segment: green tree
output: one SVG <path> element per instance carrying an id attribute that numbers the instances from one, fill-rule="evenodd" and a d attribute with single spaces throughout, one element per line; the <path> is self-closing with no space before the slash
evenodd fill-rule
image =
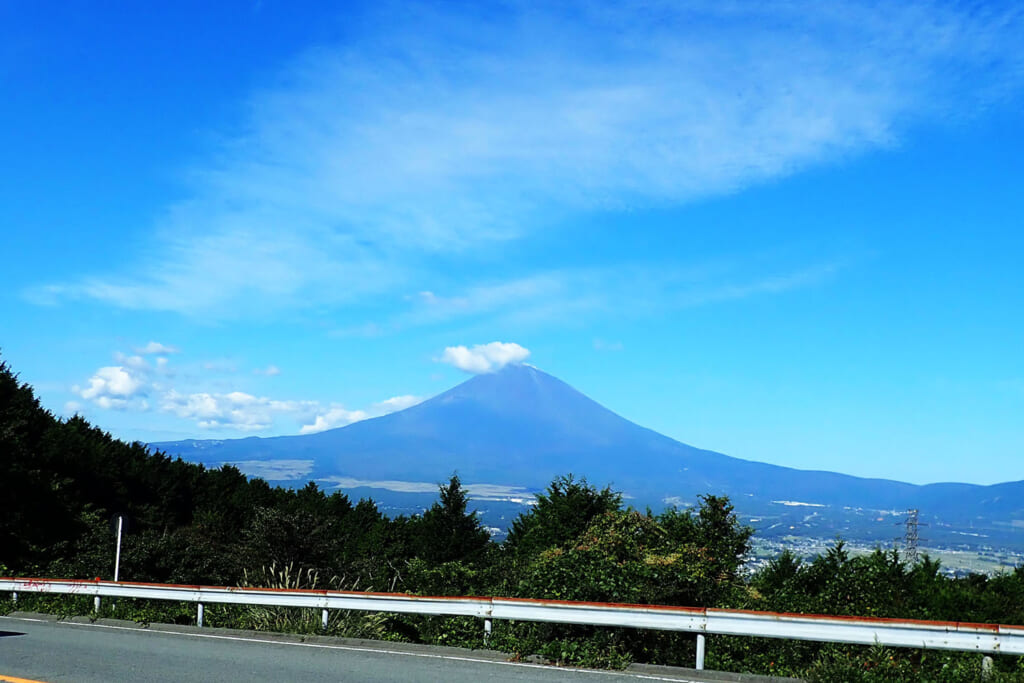
<path id="1" fill-rule="evenodd" d="M 514 520 L 505 544 L 508 550 L 520 559 L 532 557 L 546 549 L 564 544 L 577 537 L 600 515 L 621 509 L 622 496 L 608 487 L 600 490 L 589 484 L 585 478 L 577 480 L 570 474 L 555 479 L 547 488 L 546 492 L 537 496 L 536 504 L 527 512 L 522 514 Z"/>
<path id="2" fill-rule="evenodd" d="M 430 564 L 439 564 L 456 561 L 467 562 L 477 560 L 490 541 L 489 533 L 482 526 L 476 513 L 468 511 L 469 498 L 457 474 L 453 474 L 448 483 L 439 486 L 439 499 L 413 525 L 413 531 L 416 535 L 415 544 L 418 556 Z"/>
<path id="3" fill-rule="evenodd" d="M 717 604 L 724 600 L 731 590 L 737 587 L 741 568 L 750 550 L 750 541 L 754 529 L 741 524 L 728 497 L 707 495 L 699 498 L 700 503 L 696 510 L 688 509 L 681 511 L 675 507 L 668 508 L 658 518 L 658 522 L 665 530 L 672 542 L 683 546 L 692 545 L 702 549 L 707 569 L 716 579 L 719 590 L 700 596 L 702 604 Z"/>

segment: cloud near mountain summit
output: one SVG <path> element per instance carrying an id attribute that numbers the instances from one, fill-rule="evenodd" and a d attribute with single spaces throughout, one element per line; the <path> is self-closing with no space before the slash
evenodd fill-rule
<path id="1" fill-rule="evenodd" d="M 446 363 L 471 374 L 482 374 L 494 372 L 510 364 L 520 364 L 530 356 L 530 351 L 517 343 L 496 341 L 487 344 L 476 345 L 471 348 L 461 345 L 446 348 L 439 361 Z"/>

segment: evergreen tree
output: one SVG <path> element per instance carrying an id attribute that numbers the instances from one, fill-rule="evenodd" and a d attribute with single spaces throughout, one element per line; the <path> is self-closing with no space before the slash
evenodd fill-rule
<path id="1" fill-rule="evenodd" d="M 457 474 L 453 474 L 447 485 L 439 485 L 439 501 L 435 502 L 414 525 L 414 532 L 418 536 L 416 544 L 418 557 L 430 563 L 437 564 L 455 561 L 472 561 L 478 558 L 490 541 L 489 533 L 483 528 L 477 515 L 468 511 L 468 496 Z"/>
<path id="2" fill-rule="evenodd" d="M 622 494 L 614 492 L 608 487 L 600 490 L 589 484 L 585 478 L 577 480 L 570 474 L 555 479 L 544 494 L 538 494 L 536 503 L 530 511 L 522 514 L 514 521 L 505 545 L 516 557 L 531 557 L 546 549 L 563 544 L 578 536 L 600 515 L 620 509 L 622 501 Z"/>

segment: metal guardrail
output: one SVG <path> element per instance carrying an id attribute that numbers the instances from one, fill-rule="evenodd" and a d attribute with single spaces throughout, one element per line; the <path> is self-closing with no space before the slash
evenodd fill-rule
<path id="1" fill-rule="evenodd" d="M 760 637 L 811 641 L 1024 655 L 1024 626 L 793 614 L 687 607 L 552 601 L 489 597 L 428 597 L 399 594 L 342 592 L 338 591 L 195 586 L 75 580 L 0 578 L 0 591 L 12 592 L 16 602 L 18 592 L 51 593 L 94 597 L 94 610 L 99 611 L 101 597 L 153 599 L 197 603 L 197 625 L 203 626 L 204 604 L 234 604 L 322 609 L 322 624 L 326 628 L 329 609 L 433 615 L 468 616 L 484 619 L 485 634 L 489 636 L 493 619 L 668 630 L 697 634 L 697 669 L 703 669 L 706 634 Z"/>

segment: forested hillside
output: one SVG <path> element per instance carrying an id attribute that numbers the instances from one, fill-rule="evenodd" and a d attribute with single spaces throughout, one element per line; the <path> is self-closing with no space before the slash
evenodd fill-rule
<path id="1" fill-rule="evenodd" d="M 505 544 L 494 544 L 468 507 L 468 498 L 456 475 L 439 487 L 439 499 L 421 515 L 387 518 L 370 499 L 354 503 L 341 493 L 327 494 L 311 482 L 301 489 L 272 488 L 260 479 L 248 479 L 232 466 L 212 470 L 148 451 L 143 445 L 123 443 L 78 417 L 60 421 L 41 407 L 33 392 L 5 363 L 0 365 L 0 413 L 4 476 L 0 488 L 7 509 L 0 522 L 0 560 L 12 573 L 110 578 L 113 568 L 112 519 L 121 514 L 129 521 L 121 567 L 124 579 L 167 582 L 233 584 L 271 565 L 336 576 L 361 589 L 454 592 L 470 590 L 601 600 L 602 589 L 577 580 L 557 586 L 558 574 L 580 574 L 580 566 L 613 559 L 622 572 L 657 566 L 646 585 L 640 580 L 619 598 L 647 602 L 698 603 L 723 599 L 735 583 L 751 531 L 739 526 L 726 499 L 709 497 L 697 514 L 670 510 L 658 516 L 623 509 L 621 495 L 566 476 L 555 480 L 534 508 L 516 520 Z M 551 552 L 585 535 L 594 538 L 585 552 L 576 547 L 564 554 Z"/>
<path id="2" fill-rule="evenodd" d="M 909 566 L 892 550 L 851 558 L 840 544 L 810 564 L 784 554 L 752 577 L 741 572 L 752 531 L 739 523 L 727 498 L 705 496 L 698 508 L 654 514 L 626 507 L 621 495 L 570 476 L 556 478 L 534 506 L 515 521 L 504 544 L 493 543 L 472 511 L 457 475 L 439 486 L 438 500 L 420 516 L 387 518 L 370 499 L 353 502 L 340 493 L 327 494 L 312 483 L 296 490 L 273 488 L 230 467 L 207 469 L 117 440 L 79 417 L 61 421 L 41 407 L 32 390 L 4 362 L 0 367 L 0 575 L 112 578 L 114 542 L 111 520 L 121 514 L 129 521 L 120 570 L 123 580 L 234 585 L 268 585 L 441 594 L 501 595 L 538 598 L 731 607 L 768 610 L 1024 624 L 1024 569 L 998 577 L 944 578 L 929 558 Z M 977 680 L 981 657 L 716 637 L 709 641 L 708 665 L 714 668 L 807 676 L 815 680 Z M 555 662 L 618 665 L 634 660 L 692 666 L 693 637 L 679 634 L 534 624 L 498 624 L 490 645 L 521 655 L 539 653 Z M 331 622 L 334 633 L 481 647 L 480 624 L 471 619 L 348 615 Z M 320 619 L 283 611 L 211 607 L 207 613 L 209 623 L 254 628 L 317 629 Z M 1020 659 L 1002 657 L 997 663 L 1001 680 L 1024 680 Z M 189 619 L 190 612 L 173 606 L 158 614 L 117 613 L 124 617 Z M 135 609 L 130 601 L 119 601 L 114 610 Z M 54 608 L 41 598 L 39 608 Z"/>
<path id="3" fill-rule="evenodd" d="M 121 576 L 133 580 L 231 584 L 242 579 L 244 571 L 272 564 L 290 564 L 361 578 L 381 589 L 390 577 L 384 569 L 420 555 L 434 562 L 470 558 L 484 551 L 489 537 L 465 511 L 466 500 L 456 482 L 453 493 L 421 517 L 388 520 L 369 499 L 353 504 L 344 494 L 327 495 L 312 483 L 300 490 L 272 488 L 260 479 L 248 479 L 233 467 L 209 469 L 149 451 L 144 445 L 121 442 L 79 417 L 61 421 L 42 408 L 31 390 L 5 363 L 0 364 L 0 450 L 4 475 L 0 480 L 4 511 L 0 519 L 0 562 L 12 572 L 87 577 L 112 575 L 113 548 L 112 519 L 122 514 L 128 521 Z"/>

